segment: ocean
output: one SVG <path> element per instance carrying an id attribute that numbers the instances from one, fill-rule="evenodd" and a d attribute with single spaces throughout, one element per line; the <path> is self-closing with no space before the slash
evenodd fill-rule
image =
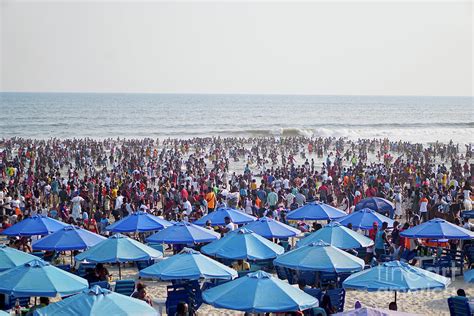
<path id="1" fill-rule="evenodd" d="M 52 137 L 65 138 L 114 138 L 118 137 L 137 138 L 185 138 L 215 136 L 228 137 L 266 137 L 297 136 L 346 137 L 350 139 L 367 138 L 383 138 L 424 143 L 439 141 L 444 142 L 473 143 L 474 127 L 473 97 L 415 97 L 367 96 L 308 96 L 286 95 L 214 95 L 192 94 L 137 94 L 101 93 L 0 93 L 0 138 L 18 137 L 43 139 Z"/>

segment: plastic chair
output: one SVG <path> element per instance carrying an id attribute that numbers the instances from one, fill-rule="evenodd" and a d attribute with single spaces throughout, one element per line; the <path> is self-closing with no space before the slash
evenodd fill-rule
<path id="1" fill-rule="evenodd" d="M 279 266 L 275 266 L 275 270 L 278 278 L 282 280 L 286 280 L 287 279 L 287 275 L 285 269 Z"/>
<path id="2" fill-rule="evenodd" d="M 108 283 L 110 282 L 104 281 L 100 281 L 98 282 L 94 282 L 89 284 L 89 288 L 94 287 L 92 286 L 97 285 L 102 288 L 110 290 L 111 288 L 110 284 Z"/>
<path id="3" fill-rule="evenodd" d="M 462 316 L 471 315 L 472 313 L 470 309 L 468 297 L 456 296 L 455 296 L 453 297 L 448 298 L 448 303 L 450 314 L 452 316 Z"/>
<path id="4" fill-rule="evenodd" d="M 130 279 L 126 279 L 128 280 L 117 280 L 115 284 L 114 291 L 114 292 L 128 296 L 131 296 L 135 290 L 135 281 Z"/>
<path id="5" fill-rule="evenodd" d="M 316 282 L 316 273 L 318 272 L 310 271 L 298 271 L 298 282 L 302 280 L 303 281 L 304 281 L 306 285 L 310 286 L 314 286 Z"/>
<path id="6" fill-rule="evenodd" d="M 161 252 L 164 254 L 164 249 L 163 244 L 157 243 L 148 243 L 147 245 L 152 248 Z"/>
<path id="7" fill-rule="evenodd" d="M 76 275 L 83 277 L 87 274 L 87 269 L 94 269 L 96 265 L 95 263 L 80 263 L 78 268 L 76 272 Z"/>
<path id="8" fill-rule="evenodd" d="M 333 289 L 325 291 L 327 295 L 329 295 L 332 304 L 337 310 L 337 312 L 343 312 L 344 308 L 345 300 L 345 295 L 346 293 L 344 289 L 340 288 L 336 289 Z"/>
<path id="9" fill-rule="evenodd" d="M 137 268 L 139 271 L 144 269 L 154 264 L 154 261 L 152 260 L 144 260 L 142 261 L 136 261 L 136 264 Z"/>
<path id="10" fill-rule="evenodd" d="M 56 267 L 62 270 L 69 272 L 71 271 L 71 265 L 69 264 L 66 264 L 62 265 L 57 265 Z"/>
<path id="11" fill-rule="evenodd" d="M 326 288 L 332 285 L 335 286 L 337 283 L 338 277 L 336 273 L 330 272 L 321 272 L 319 278 L 321 288 Z"/>

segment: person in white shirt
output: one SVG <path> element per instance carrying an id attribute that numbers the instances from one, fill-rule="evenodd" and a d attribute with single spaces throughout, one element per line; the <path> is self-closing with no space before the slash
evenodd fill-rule
<path id="1" fill-rule="evenodd" d="M 192 210 L 192 206 L 190 202 L 185 198 L 184 197 L 182 201 L 183 203 L 183 211 L 188 217 L 191 214 Z"/>
<path id="2" fill-rule="evenodd" d="M 236 228 L 235 224 L 231 221 L 230 217 L 225 217 L 225 225 L 222 230 L 223 234 L 225 235 L 235 230 Z"/>

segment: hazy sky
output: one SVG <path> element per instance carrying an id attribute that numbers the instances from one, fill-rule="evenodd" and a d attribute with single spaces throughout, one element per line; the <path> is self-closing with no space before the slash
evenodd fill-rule
<path id="1" fill-rule="evenodd" d="M 470 2 L 379 3 L 375 2 L 258 3 L 244 2 L 239 3 L 131 2 L 56 2 L 1 0 L 1 74 L 0 91 L 75 91 L 108 92 L 325 94 L 422 95 L 473 95 L 473 53 L 472 6 Z"/>

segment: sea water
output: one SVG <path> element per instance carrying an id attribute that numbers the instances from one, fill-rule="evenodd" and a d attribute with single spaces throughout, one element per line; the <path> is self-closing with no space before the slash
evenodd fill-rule
<path id="1" fill-rule="evenodd" d="M 228 137 L 266 137 L 297 136 L 346 137 L 350 139 L 367 138 L 381 138 L 426 143 L 434 141 L 468 143 L 473 143 L 474 119 L 473 97 L 465 97 L 317 96 L 278 95 L 228 95 L 172 94 L 66 93 L 0 93 L 0 138 L 18 137 L 29 138 L 110 138 L 122 137 L 133 138 L 185 138 L 215 136 Z"/>

